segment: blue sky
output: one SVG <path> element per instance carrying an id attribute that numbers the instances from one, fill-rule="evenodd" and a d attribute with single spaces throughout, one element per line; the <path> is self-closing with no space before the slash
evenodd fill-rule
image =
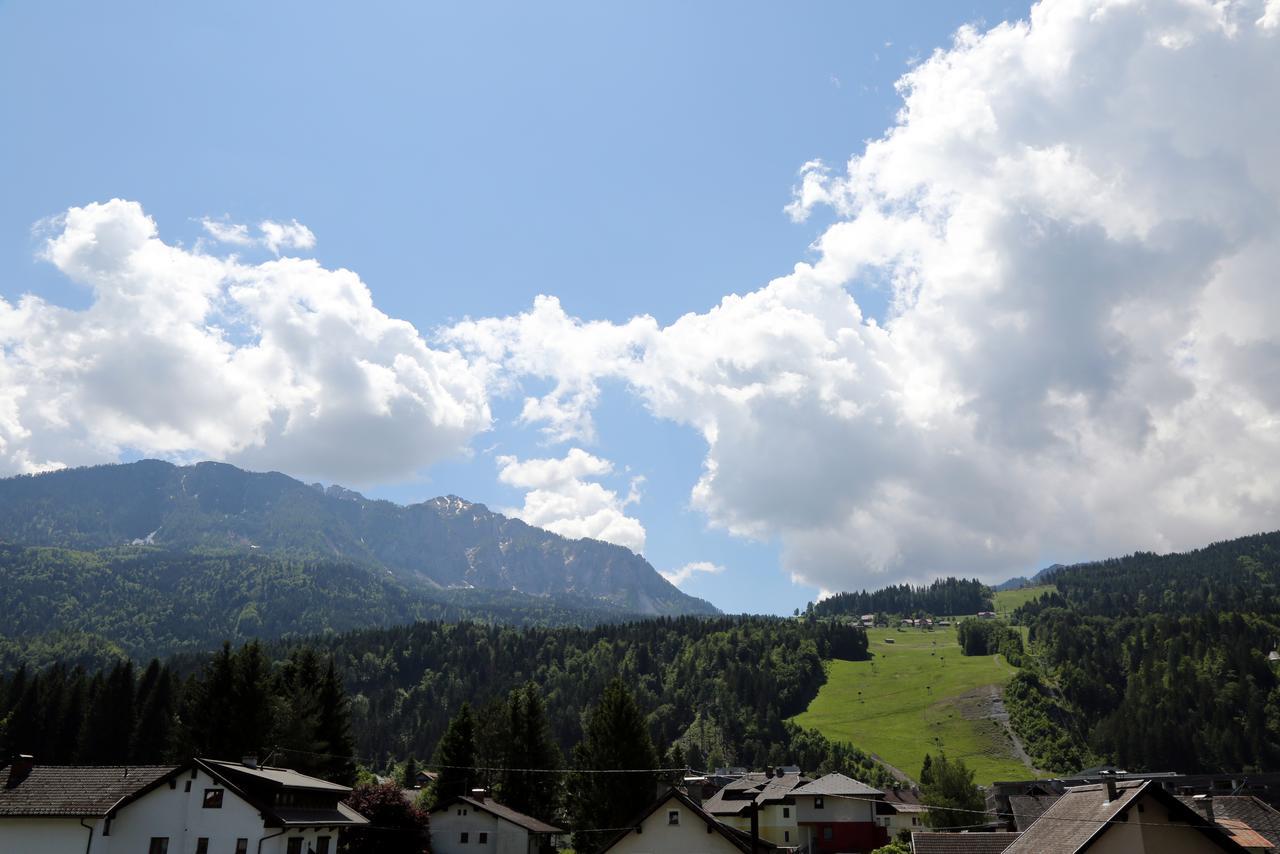
<path id="1" fill-rule="evenodd" d="M 116 198 L 138 201 L 167 244 L 210 252 L 204 217 L 232 223 L 298 220 L 316 235 L 312 256 L 324 267 L 358 272 L 382 313 L 411 322 L 427 341 L 464 318 L 509 317 L 529 310 L 538 294 L 555 295 L 567 316 L 617 324 L 648 314 L 660 328 L 827 257 L 811 244 L 857 216 L 837 203 L 806 203 L 800 216 L 784 214 L 808 161 L 825 161 L 838 182 L 847 160 L 901 121 L 895 81 L 940 49 L 950 50 L 956 28 L 1027 18 L 1028 4 L 960 2 L 877 3 L 207 4 L 0 2 L 0 188 L 0 296 L 15 304 L 25 292 L 78 311 L 93 304 L 91 291 L 39 256 L 50 229 L 33 225 L 75 207 Z M 858 540 L 849 564 L 876 564 L 881 582 L 957 569 L 1009 574 L 1124 547 L 1179 545 L 1172 529 L 1207 535 L 1225 532 L 1220 520 L 1187 526 L 1180 507 L 1125 534 L 1022 537 L 989 520 L 940 520 L 937 526 L 966 552 L 953 562 L 946 544 L 908 549 L 938 498 L 922 497 L 910 523 L 862 514 L 870 500 L 852 495 L 844 527 L 821 533 L 773 522 L 759 508 L 692 506 L 691 492 L 710 461 L 707 438 L 679 417 L 653 417 L 653 399 L 631 393 L 623 380 L 601 375 L 592 441 L 554 442 L 518 418 L 524 397 L 548 393 L 552 381 L 526 374 L 490 394 L 492 425 L 434 463 L 362 486 L 366 493 L 406 502 L 450 492 L 500 508 L 520 506 L 524 491 L 498 480 L 498 456 L 559 458 L 573 444 L 613 464 L 599 482 L 621 494 L 641 475 L 640 498 L 625 509 L 645 527 L 645 555 L 661 571 L 702 560 L 726 567 L 721 574 L 694 574 L 683 588 L 730 611 L 788 612 L 841 582 L 838 538 Z M 1009 426 L 1079 393 L 1094 402 L 1094 385 L 1028 403 L 1013 392 L 1040 380 L 1005 376 L 996 392 L 973 382 L 965 430 L 983 444 Z M 991 475 L 957 471 L 930 457 L 928 472 L 883 473 L 876 462 L 930 456 L 849 440 L 859 472 L 891 494 L 903 483 L 974 482 Z M 879 259 L 843 282 L 864 317 L 887 324 L 896 274 Z M 1088 150 L 1064 112 L 1040 138 L 1001 139 L 1014 151 L 1064 138 L 1067 152 Z M 1057 531 L 1077 528 L 1083 508 L 1062 504 L 1017 524 Z M 991 486 L 992 507 L 1020 508 L 1045 485 Z M 1030 37 L 1006 32 L 956 60 L 994 63 L 998 38 Z M 1115 460 L 1090 459 L 1080 470 L 1093 489 Z M 1045 23 L 1084 40 L 1084 13 Z M 1096 380 L 1046 367 L 1045 386 Z M 1006 370 L 1042 361 L 1005 352 L 991 357 Z M 269 250 L 249 245 L 235 250 L 250 263 L 272 260 Z M 921 116 L 944 109 L 927 90 L 919 93 Z M 930 73 L 943 82 L 960 80 L 941 59 Z M 1037 86 L 1013 79 L 1018 99 L 1034 100 Z M 116 442 L 119 458 L 156 452 Z M 1094 41 L 1083 46 L 1119 56 L 1114 46 Z M 999 132 L 1014 135 L 1019 124 L 1000 121 Z M 850 572 L 848 587 L 870 577 Z M 1001 424 L 983 426 L 991 409 Z"/>

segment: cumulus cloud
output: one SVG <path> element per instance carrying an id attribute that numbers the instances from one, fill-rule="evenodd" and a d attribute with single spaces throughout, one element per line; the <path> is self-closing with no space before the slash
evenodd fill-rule
<path id="1" fill-rule="evenodd" d="M 67 276 L 92 291 L 92 304 L 83 311 L 65 309 L 28 294 L 13 304 L 0 298 L 0 469 L 9 474 L 100 461 L 127 451 L 173 458 L 213 457 L 251 466 L 359 483 L 406 477 L 444 456 L 460 452 L 490 421 L 484 378 L 458 353 L 429 347 L 412 325 L 379 312 L 366 285 L 349 270 L 327 270 L 313 260 L 279 259 L 252 266 L 162 242 L 154 222 L 136 202 L 114 201 L 68 209 L 45 244 L 43 256 Z"/>
<path id="2" fill-rule="evenodd" d="M 203 229 L 217 242 L 246 247 L 261 246 L 279 256 L 282 250 L 298 249 L 307 250 L 314 248 L 316 243 L 315 235 L 309 228 L 294 219 L 287 224 L 264 219 L 258 226 L 259 236 L 252 235 L 247 225 L 205 217 L 201 222 Z"/>
<path id="3" fill-rule="evenodd" d="M 814 243 L 814 259 L 756 290 L 662 327 L 646 316 L 621 325 L 574 319 L 550 296 L 518 316 L 467 321 L 445 332 L 502 387 L 529 375 L 551 383 L 551 391 L 525 402 L 524 417 L 560 440 L 589 436 L 601 383 L 621 381 L 657 416 L 689 425 L 704 436 L 708 452 L 690 500 L 713 524 L 744 536 L 781 540 L 787 570 L 826 591 L 954 572 L 998 578 L 1049 559 L 1192 547 L 1222 537 L 1274 527 L 1280 505 L 1280 403 L 1272 379 L 1280 374 L 1275 270 L 1280 268 L 1280 110 L 1280 51 L 1275 50 L 1275 2 L 1044 0 L 1025 21 L 959 30 L 952 46 L 920 61 L 897 84 L 904 103 L 895 125 L 839 168 L 807 163 L 788 213 L 797 220 L 823 205 L 838 218 Z M 863 280 L 889 283 L 892 303 L 882 322 L 865 317 L 851 290 Z"/>
<path id="4" fill-rule="evenodd" d="M 697 574 L 720 574 L 724 572 L 725 567 L 706 561 L 689 562 L 676 570 L 660 572 L 665 579 L 674 585 L 680 586 Z"/>
<path id="5" fill-rule="evenodd" d="M 614 473 L 612 464 L 579 448 L 573 448 L 562 458 L 532 459 L 521 461 L 513 456 L 497 457 L 500 482 L 526 490 L 523 507 L 503 511 L 533 525 L 572 539 L 593 538 L 623 546 L 639 554 L 643 552 L 647 532 L 638 520 L 626 515 L 626 508 L 639 500 L 640 477 L 631 478 L 628 495 L 622 496 L 597 481 Z"/>

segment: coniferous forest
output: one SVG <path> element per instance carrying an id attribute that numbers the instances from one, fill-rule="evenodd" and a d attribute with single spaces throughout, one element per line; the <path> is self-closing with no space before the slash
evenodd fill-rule
<path id="1" fill-rule="evenodd" d="M 1061 569 L 1053 578 L 1057 592 L 1023 606 L 1015 617 L 1029 627 L 1030 644 L 1039 667 L 1019 676 L 1006 693 L 1011 717 L 1042 766 L 1069 772 L 1100 758 L 1133 770 L 1219 771 L 1280 768 L 1280 677 L 1267 655 L 1280 644 L 1280 532 L 1236 539 L 1183 554 L 1161 556 L 1148 553 Z"/>

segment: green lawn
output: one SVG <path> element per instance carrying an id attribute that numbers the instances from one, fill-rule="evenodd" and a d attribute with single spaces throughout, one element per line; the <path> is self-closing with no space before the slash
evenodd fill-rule
<path id="1" fill-rule="evenodd" d="M 876 629 L 868 631 L 872 661 L 831 661 L 828 680 L 808 709 L 793 719 L 797 724 L 817 729 L 833 740 L 845 741 L 874 754 L 914 778 L 918 776 L 924 755 L 944 749 L 949 757 L 962 758 L 975 771 L 978 784 L 1027 778 L 1029 770 L 1015 757 L 1003 728 L 991 718 L 991 694 L 1000 692 L 1016 671 L 999 656 L 965 657 L 960 654 L 953 628 L 934 631 Z"/>
<path id="2" fill-rule="evenodd" d="M 1002 615 L 1024 604 L 1037 598 L 1043 594 L 1057 589 L 1052 585 L 1040 585 L 1016 589 L 996 592 L 994 596 L 995 610 Z"/>

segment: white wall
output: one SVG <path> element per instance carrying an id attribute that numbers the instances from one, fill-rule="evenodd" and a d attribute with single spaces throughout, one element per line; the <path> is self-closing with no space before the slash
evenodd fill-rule
<path id="1" fill-rule="evenodd" d="M 875 822 L 874 804 L 871 798 L 847 798 L 831 796 L 824 796 L 824 809 L 814 809 L 814 796 L 796 796 L 797 821 L 801 823 L 808 822 Z"/>
<path id="2" fill-rule="evenodd" d="M 89 837 L 89 830 L 79 824 L 79 818 L 16 818 L 0 818 L 0 854 L 32 854 L 36 852 L 51 854 L 84 854 Z M 92 826 L 101 822 L 94 819 L 85 819 L 85 824 Z"/>
<path id="3" fill-rule="evenodd" d="M 716 831 L 708 832 L 705 819 L 689 810 L 673 797 L 652 813 L 641 825 L 643 833 L 630 832 L 609 850 L 609 854 L 740 854 L 739 850 Z M 671 809 L 679 812 L 679 825 L 668 824 L 668 813 Z"/>
<path id="4" fill-rule="evenodd" d="M 430 824 L 432 850 L 437 854 L 527 854 L 529 847 L 529 833 L 508 821 L 500 821 L 493 815 L 468 805 L 455 804 L 446 810 L 432 812 Z M 488 833 L 487 841 L 483 844 L 479 843 L 479 832 Z M 462 832 L 468 833 L 468 843 L 460 843 Z M 459 815 L 460 811 L 465 811 L 465 815 Z"/>

